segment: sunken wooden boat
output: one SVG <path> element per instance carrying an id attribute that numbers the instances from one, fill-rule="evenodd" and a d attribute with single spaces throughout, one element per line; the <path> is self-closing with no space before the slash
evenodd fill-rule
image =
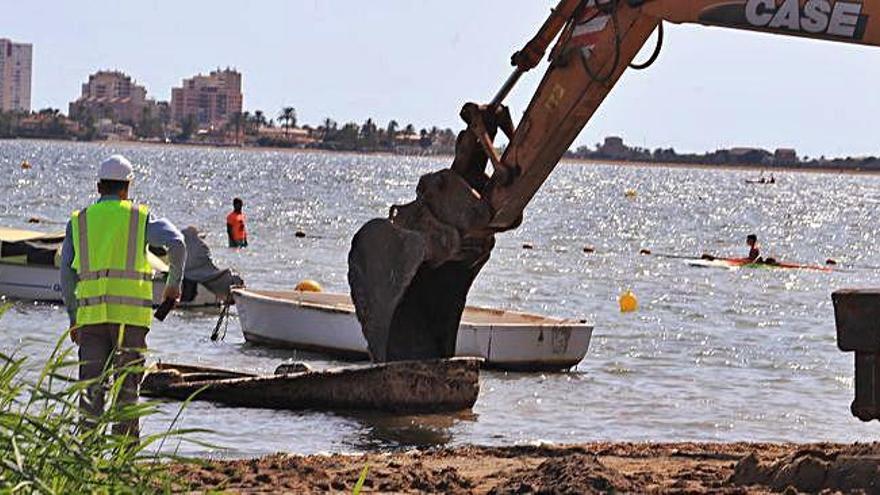
<path id="1" fill-rule="evenodd" d="M 476 358 L 453 358 L 421 361 L 405 361 L 344 367 L 319 371 L 311 370 L 289 372 L 283 365 L 274 375 L 262 376 L 226 370 L 184 365 L 159 363 L 155 370 L 146 375 L 142 384 L 142 395 L 181 400 L 190 399 L 211 401 L 231 406 L 274 409 L 354 411 L 363 410 L 410 413 L 450 412 L 470 409 L 476 401 L 479 391 L 479 372 L 481 360 Z"/>

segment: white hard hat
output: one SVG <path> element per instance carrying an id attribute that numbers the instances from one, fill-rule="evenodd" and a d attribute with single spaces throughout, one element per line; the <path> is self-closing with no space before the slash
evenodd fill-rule
<path id="1" fill-rule="evenodd" d="M 99 180 L 125 181 L 126 182 L 133 180 L 133 167 L 130 161 L 122 155 L 112 155 L 100 164 L 98 176 Z"/>

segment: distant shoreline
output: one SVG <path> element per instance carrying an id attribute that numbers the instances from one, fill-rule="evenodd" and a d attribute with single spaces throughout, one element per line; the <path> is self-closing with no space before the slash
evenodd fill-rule
<path id="1" fill-rule="evenodd" d="M 607 160 L 599 161 L 577 158 L 563 158 L 560 163 L 575 165 L 612 165 L 628 167 L 662 168 L 718 170 L 733 171 L 752 171 L 765 172 L 765 178 L 777 173 L 808 173 L 831 174 L 862 174 L 873 175 L 880 174 L 880 170 L 864 170 L 856 168 L 777 166 L 779 165 L 765 166 L 747 164 L 743 165 L 737 164 L 707 164 L 672 162 L 646 162 L 622 160 Z"/>
<path id="2" fill-rule="evenodd" d="M 880 174 L 880 170 L 865 170 L 857 168 L 780 166 L 779 165 L 765 166 L 746 164 L 709 164 L 674 162 L 651 162 L 605 159 L 599 160 L 565 157 L 560 160 L 560 165 L 594 165 L 657 168 L 766 172 L 766 177 L 776 173 L 808 173 L 853 175 L 858 174 L 875 175 Z M 386 151 L 336 150 L 317 148 L 278 147 L 262 146 L 231 146 L 201 143 L 164 143 L 140 141 L 81 141 L 39 138 L 14 138 L 10 139 L 0 139 L 0 142 L 7 141 L 91 144 L 107 146 L 154 147 L 177 147 L 195 149 L 233 150 L 251 152 L 276 152 L 338 154 L 411 158 L 453 158 L 453 154 L 398 154 Z"/>

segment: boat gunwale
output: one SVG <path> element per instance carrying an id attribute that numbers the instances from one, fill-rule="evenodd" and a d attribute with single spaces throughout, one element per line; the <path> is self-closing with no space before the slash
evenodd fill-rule
<path id="1" fill-rule="evenodd" d="M 19 263 L 7 261 L 3 258 L 0 258 L 0 265 L 15 267 L 21 267 L 39 269 L 45 269 L 49 270 L 58 271 L 60 267 L 53 265 L 43 264 L 39 264 Z"/>
<path id="2" fill-rule="evenodd" d="M 594 331 L 594 325 L 583 320 L 560 318 L 510 310 L 503 310 L 479 306 L 466 306 L 465 311 L 462 315 L 461 325 L 479 328 L 518 328 L 541 329 L 569 328 L 575 330 Z M 356 314 L 353 304 L 334 305 L 294 298 L 298 291 L 272 290 L 261 290 L 245 288 L 236 288 L 231 291 L 234 297 L 238 295 L 247 298 L 257 299 L 263 302 L 284 306 L 294 305 L 309 309 L 313 309 L 331 313 Z M 465 315 L 467 311 L 478 313 L 487 317 L 495 316 L 502 318 L 520 319 L 520 321 L 474 321 L 466 319 Z M 288 298 L 275 296 L 270 294 L 285 294 L 293 297 Z M 337 295 L 333 293 L 320 293 L 328 295 Z"/>
<path id="3" fill-rule="evenodd" d="M 467 369 L 475 366 L 478 371 L 483 366 L 485 359 L 479 357 L 465 356 L 456 356 L 449 358 L 409 361 L 370 362 L 366 364 L 352 364 L 323 369 L 277 374 L 250 374 L 233 370 L 216 369 L 217 372 L 239 373 L 245 376 L 205 380 L 172 382 L 165 384 L 163 388 L 171 388 L 212 385 L 231 385 L 241 383 L 260 383 L 293 379 L 331 377 L 335 378 L 358 373 L 380 373 L 392 369 L 399 369 L 408 374 L 419 375 L 421 370 L 410 366 L 414 363 L 427 368 L 434 368 Z M 176 363 L 163 363 L 163 367 L 157 368 L 157 372 L 177 370 Z M 188 373 L 181 373 L 181 377 L 185 378 Z"/>
<path id="4" fill-rule="evenodd" d="M 59 271 L 61 267 L 53 265 L 42 264 L 22 263 L 18 263 L 5 261 L 0 257 L 0 265 L 5 266 L 32 269 L 37 269 Z M 152 283 L 165 283 L 167 272 L 165 272 L 154 270 L 153 274 Z"/>

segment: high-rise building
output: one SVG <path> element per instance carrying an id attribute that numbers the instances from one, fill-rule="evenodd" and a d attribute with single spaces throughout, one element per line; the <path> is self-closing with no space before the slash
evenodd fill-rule
<path id="1" fill-rule="evenodd" d="M 145 87 L 137 84 L 131 77 L 120 71 L 99 71 L 89 76 L 88 82 L 82 85 L 81 96 L 69 105 L 69 114 L 72 119 L 79 120 L 87 115 L 96 120 L 101 119 L 111 119 L 112 121 L 133 124 L 138 124 L 146 109 L 151 112 L 155 110 L 156 104 L 154 100 L 148 99 Z"/>
<path id="2" fill-rule="evenodd" d="M 187 118 L 193 118 L 200 128 L 221 127 L 227 123 L 231 115 L 242 112 L 243 97 L 241 90 L 241 75 L 237 70 L 228 69 L 212 71 L 208 76 L 200 74 L 188 79 L 184 79 L 181 87 L 172 88 L 171 109 L 173 122 L 181 123 Z"/>
<path id="3" fill-rule="evenodd" d="M 0 39 L 0 111 L 20 111 L 29 112 L 31 107 L 32 44 L 16 43 L 8 39 Z"/>

